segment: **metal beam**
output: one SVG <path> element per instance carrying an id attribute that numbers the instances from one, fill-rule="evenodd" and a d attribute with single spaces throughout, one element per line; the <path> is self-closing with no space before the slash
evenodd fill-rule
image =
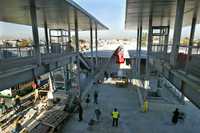
<path id="1" fill-rule="evenodd" d="M 97 27 L 98 25 L 95 21 L 95 37 L 96 51 L 96 67 L 98 64 L 98 36 Z"/>
<path id="2" fill-rule="evenodd" d="M 80 84 L 80 67 L 79 52 L 79 40 L 78 25 L 78 19 L 77 12 L 78 11 L 74 10 L 74 19 L 75 33 L 75 39 L 76 51 L 76 55 L 77 69 L 77 83 L 78 87 L 77 85 L 78 89 L 77 87 L 78 91 L 78 95 L 81 96 L 81 92 L 80 89 L 81 91 Z"/>
<path id="3" fill-rule="evenodd" d="M 139 51 L 139 40 L 140 32 L 139 25 L 138 23 L 137 32 L 137 41 L 136 54 L 136 73 L 138 73 L 138 65 Z"/>
<path id="4" fill-rule="evenodd" d="M 152 36 L 153 38 L 152 33 L 153 35 L 152 22 L 153 18 L 152 17 L 152 13 L 149 17 L 149 24 L 148 39 L 147 53 L 146 68 L 146 75 L 149 76 L 150 69 L 149 66 L 150 68 L 149 62 L 149 58 L 152 48 L 153 39 Z"/>
<path id="5" fill-rule="evenodd" d="M 49 50 L 49 43 L 48 30 L 47 21 L 45 19 L 44 24 L 44 29 L 45 33 L 46 47 L 47 53 L 51 52 Z"/>
<path id="6" fill-rule="evenodd" d="M 38 29 L 37 18 L 35 0 L 29 0 L 30 4 L 30 13 L 32 26 L 32 30 L 34 45 L 35 55 L 37 58 L 37 64 L 40 65 L 41 65 L 41 58 L 40 49 L 39 38 Z"/>
<path id="7" fill-rule="evenodd" d="M 94 59 L 93 54 L 93 32 L 92 21 L 90 18 L 90 42 L 91 56 L 91 60 L 92 70 L 92 74 L 94 71 L 94 62 L 93 57 Z"/>
<path id="8" fill-rule="evenodd" d="M 167 51 L 169 39 L 170 26 L 170 22 L 171 20 L 169 18 L 168 23 L 168 28 L 169 26 L 168 31 L 168 35 L 165 36 L 164 45 L 164 55 L 166 56 L 167 55 Z"/>
<path id="9" fill-rule="evenodd" d="M 185 4 L 185 0 L 177 0 L 176 15 L 175 24 L 174 28 L 175 27 L 174 31 L 173 42 L 172 51 L 170 57 L 170 64 L 174 67 L 176 67 L 177 57 L 178 55 L 178 51 L 180 43 L 181 35 L 183 20 L 184 10 Z"/>
<path id="10" fill-rule="evenodd" d="M 189 45 L 188 54 L 186 62 L 187 63 L 185 69 L 186 73 L 188 73 L 188 66 L 191 58 L 192 50 L 193 43 L 194 39 L 195 31 L 197 20 L 198 10 L 199 6 L 198 8 L 199 2 L 198 0 L 197 0 L 195 5 L 193 17 L 192 22 L 190 36 Z"/>
<path id="11" fill-rule="evenodd" d="M 139 33 L 140 37 L 139 35 L 139 55 L 138 68 L 138 73 L 140 77 L 141 75 L 141 52 L 142 38 L 142 21 L 139 28 L 140 35 Z"/>
<path id="12" fill-rule="evenodd" d="M 69 11 L 69 7 L 67 13 L 67 17 L 68 31 L 68 44 L 71 45 L 71 29 L 70 20 Z"/>

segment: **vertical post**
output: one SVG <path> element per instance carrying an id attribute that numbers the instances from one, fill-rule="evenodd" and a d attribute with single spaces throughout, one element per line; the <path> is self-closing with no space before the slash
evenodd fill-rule
<path id="1" fill-rule="evenodd" d="M 140 77 L 141 75 L 141 52 L 142 38 L 142 22 L 141 22 L 140 26 L 139 30 L 140 29 L 139 43 L 139 55 L 138 68 L 138 73 Z"/>
<path id="2" fill-rule="evenodd" d="M 148 37 L 148 43 L 147 52 L 146 67 L 146 75 L 148 78 L 149 75 L 150 69 L 149 66 L 150 68 L 149 61 L 149 57 L 151 53 L 152 49 L 153 37 L 152 39 L 153 35 L 152 37 L 153 33 L 152 24 L 152 13 L 149 17 L 149 22 Z"/>
<path id="3" fill-rule="evenodd" d="M 98 26 L 96 22 L 95 23 L 95 37 L 96 51 L 96 67 L 98 64 L 98 35 L 97 30 Z"/>
<path id="4" fill-rule="evenodd" d="M 186 62 L 186 65 L 185 70 L 187 74 L 188 72 L 188 65 L 190 64 L 188 64 L 190 61 L 192 52 L 192 48 L 194 39 L 195 31 L 197 20 L 198 11 L 199 1 L 196 1 L 194 12 L 192 20 L 191 30 L 190 35 L 189 45 L 188 50 L 188 54 Z"/>
<path id="5" fill-rule="evenodd" d="M 92 21 L 90 18 L 90 42 L 91 56 L 91 60 L 92 70 L 92 74 L 94 71 L 94 67 L 93 54 L 93 32 Z"/>
<path id="6" fill-rule="evenodd" d="M 67 83 L 69 79 L 68 77 L 68 73 L 67 66 L 69 65 L 64 65 L 63 69 L 64 83 L 64 87 L 66 92 L 67 90 L 68 86 L 67 88 L 68 84 Z"/>
<path id="7" fill-rule="evenodd" d="M 75 39 L 76 51 L 76 55 L 77 69 L 77 82 L 78 88 L 77 88 L 79 92 L 78 93 L 80 94 L 78 94 L 81 98 L 81 93 L 80 89 L 81 91 L 80 84 L 80 66 L 79 51 L 79 41 L 78 26 L 78 19 L 77 12 L 74 8 L 74 18 L 75 32 Z"/>
<path id="8" fill-rule="evenodd" d="M 168 33 L 165 37 L 164 44 L 164 56 L 166 57 L 168 48 L 169 35 L 170 27 L 170 19 L 168 22 Z M 166 58 L 165 58 L 165 59 L 166 59 Z"/>
<path id="9" fill-rule="evenodd" d="M 68 8 L 67 13 L 67 17 L 68 31 L 68 42 L 70 46 L 71 44 L 71 29 L 70 20 L 69 7 Z"/>
<path id="10" fill-rule="evenodd" d="M 184 12 L 185 0 L 177 0 L 176 15 L 175 24 L 174 28 L 175 27 L 174 31 L 173 42 L 172 51 L 170 57 L 170 64 L 174 67 L 176 67 L 177 58 L 178 54 L 178 49 L 180 44 L 181 34 L 182 28 L 183 18 Z"/>
<path id="11" fill-rule="evenodd" d="M 44 29 L 45 33 L 46 47 L 47 53 L 51 52 L 49 50 L 49 43 L 48 30 L 47 21 L 45 19 L 44 24 Z"/>
<path id="12" fill-rule="evenodd" d="M 34 45 L 34 49 L 35 53 L 34 53 L 37 58 L 37 64 L 40 65 L 41 65 L 41 60 L 40 49 L 39 40 L 38 29 L 37 20 L 37 16 L 36 9 L 35 0 L 29 0 L 30 4 L 30 13 L 31 17 L 32 29 L 33 39 Z"/>
<path id="13" fill-rule="evenodd" d="M 139 25 L 138 23 L 137 32 L 137 41 L 136 54 L 136 71 L 138 74 L 138 65 L 139 51 L 139 40 L 140 32 Z"/>
<path id="14" fill-rule="evenodd" d="M 161 28 L 163 25 L 163 16 L 161 16 L 160 25 L 161 26 L 160 29 L 159 44 L 160 45 L 164 44 L 163 43 L 163 36 L 161 36 L 163 29 Z M 160 50 L 160 52 L 161 52 L 161 51 Z"/>

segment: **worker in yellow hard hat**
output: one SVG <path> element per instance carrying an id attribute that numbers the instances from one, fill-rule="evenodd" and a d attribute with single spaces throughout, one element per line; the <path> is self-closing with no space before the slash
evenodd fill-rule
<path id="1" fill-rule="evenodd" d="M 118 127 L 119 117 L 120 119 L 120 114 L 116 108 L 115 108 L 113 112 L 112 113 L 113 125 L 112 123 L 113 128 L 114 126 Z"/>

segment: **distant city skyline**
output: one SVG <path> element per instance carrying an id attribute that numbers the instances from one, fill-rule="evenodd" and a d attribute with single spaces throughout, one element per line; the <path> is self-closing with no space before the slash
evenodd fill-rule
<path id="1" fill-rule="evenodd" d="M 121 39 L 125 38 L 129 39 L 132 38 L 136 38 L 137 33 L 136 30 L 128 31 L 127 32 L 124 28 L 125 20 L 125 14 L 126 0 L 75 0 L 76 2 L 94 16 L 98 19 L 110 29 L 107 31 L 99 31 L 99 38 L 102 39 Z M 0 22 L 0 38 L 3 39 L 9 39 L 9 38 L 13 39 L 28 38 L 32 38 L 32 31 L 30 26 L 28 26 L 13 24 L 8 23 Z M 185 27 L 184 29 L 183 27 L 182 37 L 189 37 L 190 33 L 190 27 Z M 80 38 L 83 39 L 88 39 L 89 37 L 89 32 L 80 32 Z M 195 39 L 200 38 L 200 25 L 197 25 L 195 35 Z M 40 40 L 44 40 L 44 34 L 43 29 L 39 29 L 40 35 Z M 173 36 L 173 31 L 171 31 L 170 36 L 171 39 Z"/>

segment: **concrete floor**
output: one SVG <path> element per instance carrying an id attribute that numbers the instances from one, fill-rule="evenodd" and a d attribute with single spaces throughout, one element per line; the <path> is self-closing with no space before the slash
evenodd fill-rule
<path id="1" fill-rule="evenodd" d="M 189 103 L 188 103 L 181 108 L 186 114 L 186 118 L 184 122 L 181 122 L 176 125 L 171 124 L 172 109 L 174 109 L 178 106 L 179 107 L 180 105 L 164 103 L 153 103 L 148 113 L 142 113 L 140 110 L 138 98 L 137 94 L 136 89 L 130 86 L 126 88 L 119 88 L 108 83 L 106 84 L 99 85 L 98 90 L 100 95 L 99 98 L 99 103 L 98 107 L 102 110 L 102 116 L 101 120 L 92 127 L 88 126 L 89 120 L 94 117 L 94 110 L 97 106 L 92 103 L 87 107 L 84 104 L 84 121 L 78 123 L 78 115 L 74 114 L 64 125 L 61 132 L 64 133 L 200 133 L 200 128 L 199 124 L 200 122 L 200 116 L 199 118 L 200 111 Z M 121 112 L 120 124 L 118 128 L 112 126 L 111 111 L 116 107 Z M 91 91 L 91 96 L 93 94 Z"/>

